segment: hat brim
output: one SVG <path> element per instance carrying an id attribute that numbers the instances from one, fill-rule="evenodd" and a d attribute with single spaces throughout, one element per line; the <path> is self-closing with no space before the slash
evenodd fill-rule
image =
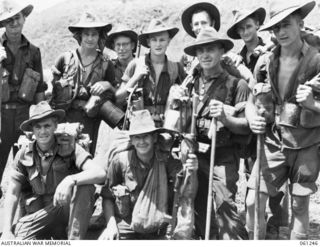
<path id="1" fill-rule="evenodd" d="M 196 36 L 193 31 L 191 25 L 192 20 L 192 16 L 195 11 L 199 9 L 202 9 L 208 12 L 211 17 L 215 20 L 214 28 L 218 31 L 219 31 L 220 27 L 220 13 L 217 7 L 210 3 L 206 2 L 202 2 L 191 5 L 182 12 L 181 20 L 183 27 L 188 34 L 193 37 L 196 38 Z"/>
<path id="2" fill-rule="evenodd" d="M 0 19 L 0 28 L 4 27 L 3 24 L 4 21 L 11 18 L 17 14 L 21 12 L 22 12 L 22 14 L 26 17 L 28 17 L 33 10 L 34 6 L 30 4 L 28 4 L 28 5 L 22 8 L 17 10 L 18 11 L 11 12 L 6 15 L 3 15 Z"/>
<path id="3" fill-rule="evenodd" d="M 133 52 L 137 51 L 136 50 L 137 43 L 138 39 L 138 34 L 135 32 L 131 30 L 123 30 L 125 31 L 115 32 L 110 34 L 107 38 L 106 43 L 106 47 L 110 49 L 114 50 L 113 43 L 114 43 L 114 39 L 119 36 L 123 36 L 128 37 L 136 44 L 134 49 Z"/>
<path id="4" fill-rule="evenodd" d="M 65 117 L 65 111 L 60 109 L 56 110 L 51 110 L 49 111 L 34 117 L 25 121 L 20 125 L 20 129 L 23 131 L 32 131 L 32 127 L 33 123 L 37 122 L 50 117 L 57 117 L 59 122 Z"/>
<path id="5" fill-rule="evenodd" d="M 266 15 L 266 10 L 263 8 L 259 8 L 249 13 L 248 14 L 243 16 L 238 20 L 228 29 L 227 34 L 230 38 L 235 39 L 241 39 L 240 35 L 238 34 L 237 27 L 238 24 L 250 16 L 254 15 L 255 13 L 258 18 L 259 24 L 260 25 L 262 25 L 265 19 Z"/>
<path id="6" fill-rule="evenodd" d="M 84 24 L 79 23 L 75 25 L 72 25 L 68 27 L 69 31 L 73 33 L 77 32 L 83 29 L 87 29 L 92 28 L 103 29 L 107 34 L 112 28 L 112 24 L 108 24 L 99 22 L 95 22 L 93 23 L 82 23 Z"/>
<path id="7" fill-rule="evenodd" d="M 224 47 L 225 51 L 225 53 L 232 49 L 234 46 L 233 42 L 231 40 L 227 39 L 214 39 L 216 40 L 211 39 L 209 40 L 204 40 L 199 42 L 195 42 L 191 45 L 187 46 L 184 50 L 184 52 L 188 55 L 192 56 L 196 56 L 197 55 L 196 52 L 197 48 L 200 47 L 207 45 L 219 44 L 220 43 Z"/>
<path id="8" fill-rule="evenodd" d="M 305 4 L 298 6 L 290 8 L 281 12 L 270 19 L 269 22 L 268 22 L 260 28 L 260 31 L 267 31 L 271 30 L 273 26 L 274 26 L 283 20 L 296 11 L 300 10 L 300 14 L 302 19 L 304 19 L 312 10 L 315 6 L 315 1 L 312 1 Z"/>
<path id="9" fill-rule="evenodd" d="M 169 34 L 170 39 L 171 39 L 178 33 L 179 29 L 179 28 L 174 27 L 172 28 L 166 28 L 156 29 L 152 31 L 144 33 L 138 36 L 138 37 L 140 44 L 144 46 L 145 47 L 150 48 L 147 41 L 149 37 L 149 35 L 155 34 L 163 32 L 168 32 Z"/>

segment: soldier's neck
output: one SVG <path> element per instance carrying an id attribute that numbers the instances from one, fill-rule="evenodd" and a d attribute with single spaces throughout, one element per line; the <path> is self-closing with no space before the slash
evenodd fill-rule
<path id="1" fill-rule="evenodd" d="M 151 56 L 151 62 L 154 64 L 163 64 L 165 61 L 165 54 L 157 55 L 151 53 L 150 58 Z"/>
<path id="2" fill-rule="evenodd" d="M 15 46 L 17 46 L 21 44 L 22 40 L 22 35 L 21 33 L 17 34 L 12 34 L 6 33 L 8 45 Z"/>
<path id="3" fill-rule="evenodd" d="M 297 39 L 296 41 L 288 46 L 281 46 L 281 57 L 299 57 L 301 52 L 301 50 L 303 46 L 303 41 L 301 39 Z"/>
<path id="4" fill-rule="evenodd" d="M 247 49 L 247 50 L 249 53 L 253 53 L 254 49 L 258 46 L 259 42 L 259 39 L 257 35 L 253 40 L 250 41 L 245 43 L 245 45 Z"/>
<path id="5" fill-rule="evenodd" d="M 52 138 L 50 142 L 46 143 L 41 143 L 37 142 L 37 145 L 40 150 L 45 153 L 46 152 L 50 150 L 50 148 L 51 150 L 55 142 L 55 138 Z"/>
<path id="6" fill-rule="evenodd" d="M 128 57 L 130 58 L 124 59 L 119 59 L 119 61 L 122 67 L 123 66 L 125 69 L 129 63 L 133 58 L 133 56 Z"/>
<path id="7" fill-rule="evenodd" d="M 150 150 L 148 153 L 144 154 L 141 154 L 137 152 L 137 155 L 139 159 L 143 164 L 147 166 L 151 164 L 150 163 L 154 156 L 154 149 Z"/>
<path id="8" fill-rule="evenodd" d="M 206 69 L 203 69 L 203 75 L 206 77 L 216 77 L 223 72 L 223 68 L 221 67 L 220 63 L 218 64 L 214 67 Z"/>
<path id="9" fill-rule="evenodd" d="M 97 54 L 97 50 L 95 48 L 91 49 L 87 49 L 82 47 L 79 48 L 79 52 L 82 58 L 82 56 L 88 57 L 91 56 L 96 56 Z"/>

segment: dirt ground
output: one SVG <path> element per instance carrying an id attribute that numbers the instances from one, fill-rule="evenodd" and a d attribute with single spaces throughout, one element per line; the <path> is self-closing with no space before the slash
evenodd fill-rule
<path id="1" fill-rule="evenodd" d="M 317 182 L 318 188 L 319 189 L 315 194 L 311 196 L 310 205 L 310 225 L 309 240 L 320 240 L 320 177 Z M 240 165 L 239 173 L 240 177 L 238 184 L 238 188 L 239 188 L 236 200 L 239 212 L 244 210 L 244 201 L 246 186 L 246 182 L 243 171 L 243 165 Z M 105 124 L 101 124 L 100 131 L 97 149 L 97 153 L 102 153 L 106 151 L 108 147 L 108 143 L 105 142 L 104 136 L 108 136 L 111 130 Z M 280 227 L 280 234 L 279 238 L 282 240 L 289 240 L 289 227 Z M 3 203 L 4 197 L 0 201 L 0 234 L 2 231 L 2 224 L 1 224 L 3 217 Z M 5 190 L 7 186 L 7 181 L 8 167 L 5 172 L 4 179 L 2 183 L 2 186 Z M 101 200 L 99 200 L 96 211 L 95 211 L 94 215 L 98 216 L 101 212 Z M 89 237 L 91 240 L 91 236 L 95 236 L 95 231 L 92 231 L 92 233 L 89 233 Z"/>

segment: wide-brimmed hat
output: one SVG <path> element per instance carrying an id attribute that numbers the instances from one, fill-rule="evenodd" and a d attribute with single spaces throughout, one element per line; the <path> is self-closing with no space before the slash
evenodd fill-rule
<path id="1" fill-rule="evenodd" d="M 233 48 L 234 45 L 232 41 L 226 38 L 222 37 L 222 35 L 217 32 L 214 28 L 210 27 L 205 27 L 207 28 L 202 29 L 198 35 L 196 39 L 191 45 L 187 46 L 184 50 L 185 53 L 191 56 L 196 56 L 196 50 L 197 48 L 205 45 L 214 44 L 220 43 L 224 48 L 226 52 Z"/>
<path id="2" fill-rule="evenodd" d="M 259 22 L 259 25 L 262 25 L 264 21 L 266 16 L 266 12 L 264 8 L 258 8 L 254 10 L 239 10 L 233 11 L 234 18 L 232 26 L 228 29 L 227 34 L 230 38 L 235 39 L 241 39 L 240 35 L 238 34 L 237 27 L 238 24 L 247 18 L 251 16 L 256 16 Z"/>
<path id="3" fill-rule="evenodd" d="M 57 117 L 58 121 L 60 121 L 64 118 L 65 114 L 65 111 L 60 109 L 56 110 L 53 110 L 50 106 L 47 101 L 42 101 L 35 105 L 31 105 L 29 112 L 29 119 L 25 121 L 20 125 L 20 129 L 23 131 L 32 131 L 32 124 L 36 122 L 38 122 L 46 118 L 53 117 Z"/>
<path id="4" fill-rule="evenodd" d="M 130 125 L 128 133 L 130 136 L 144 134 L 153 132 L 158 130 L 160 129 L 155 127 L 155 123 L 149 111 L 147 110 L 141 110 L 139 111 L 135 111 L 131 114 L 133 114 L 130 120 Z"/>
<path id="5" fill-rule="evenodd" d="M 177 33 L 180 30 L 176 27 L 169 27 L 164 24 L 161 20 L 157 19 L 152 19 L 149 25 L 147 30 L 142 34 L 139 35 L 139 40 L 142 45 L 148 48 L 150 48 L 148 44 L 147 40 L 149 37 L 149 35 L 163 32 L 167 31 L 169 33 L 169 37 L 172 39 Z"/>
<path id="6" fill-rule="evenodd" d="M 13 0 L 4 0 L 0 2 L 0 28 L 3 27 L 3 21 L 7 20 L 7 19 L 11 18 L 17 14 L 21 12 L 25 17 L 29 16 L 33 9 L 33 5 L 29 4 L 20 4 L 20 3 Z"/>
<path id="7" fill-rule="evenodd" d="M 217 7 L 212 4 L 208 2 L 201 2 L 192 5 L 186 8 L 183 12 L 181 18 L 182 24 L 186 32 L 191 36 L 195 38 L 196 36 L 193 31 L 191 26 L 192 18 L 193 14 L 198 10 L 202 10 L 206 11 L 215 22 L 214 27 L 218 32 L 220 28 L 220 13 Z"/>
<path id="8" fill-rule="evenodd" d="M 136 47 L 138 38 L 138 34 L 132 30 L 127 27 L 123 26 L 119 26 L 116 30 L 108 35 L 106 42 L 106 47 L 110 49 L 114 49 L 113 45 L 114 41 L 114 39 L 118 37 L 119 36 L 123 36 L 128 37 L 135 43 L 135 47 L 133 51 L 134 52 L 136 51 Z"/>
<path id="9" fill-rule="evenodd" d="M 310 1 L 302 3 L 300 2 L 302 1 L 290 1 L 276 0 L 272 0 L 270 4 L 270 18 L 269 22 L 265 23 L 260 29 L 260 31 L 264 31 L 269 30 L 275 25 L 282 21 L 283 20 L 291 14 L 297 11 L 299 11 L 299 13 L 302 19 L 306 17 L 309 14 L 316 4 L 315 1 Z"/>
<path id="10" fill-rule="evenodd" d="M 81 15 L 79 22 L 73 25 L 71 25 L 67 28 L 73 33 L 79 31 L 82 29 L 87 28 L 94 28 L 103 29 L 106 33 L 110 31 L 112 29 L 112 25 L 108 23 L 100 21 L 97 16 L 94 15 L 94 14 L 87 11 Z"/>

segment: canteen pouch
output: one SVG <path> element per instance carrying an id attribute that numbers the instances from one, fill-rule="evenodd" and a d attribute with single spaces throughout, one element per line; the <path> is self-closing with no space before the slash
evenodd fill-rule
<path id="1" fill-rule="evenodd" d="M 37 89 L 38 84 L 40 80 L 40 73 L 37 72 L 31 69 L 32 68 L 27 68 L 24 73 L 21 85 L 18 92 L 18 98 L 28 103 L 32 103 Z"/>
<path id="2" fill-rule="evenodd" d="M 278 116 L 278 120 L 276 117 L 276 121 L 278 125 L 295 128 L 297 128 L 300 123 L 300 121 L 301 107 L 297 104 L 288 102 L 284 102 L 283 105 L 278 105 L 276 108 L 276 116 Z"/>

